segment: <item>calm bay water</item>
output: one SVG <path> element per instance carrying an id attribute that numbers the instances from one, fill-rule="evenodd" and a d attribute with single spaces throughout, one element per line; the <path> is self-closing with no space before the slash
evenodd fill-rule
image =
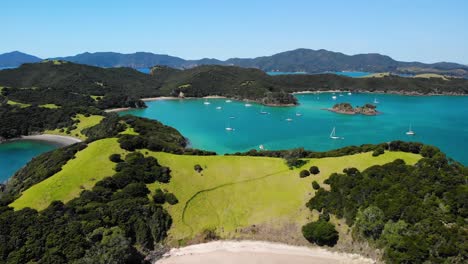
<path id="1" fill-rule="evenodd" d="M 221 154 L 257 149 L 261 143 L 267 149 L 284 149 L 300 147 L 311 150 L 322 151 L 353 145 L 387 142 L 394 140 L 417 141 L 438 146 L 451 157 L 467 165 L 468 162 L 468 97 L 454 96 L 413 96 L 358 94 L 347 95 L 336 93 L 337 99 L 333 101 L 331 92 L 319 94 L 305 94 L 297 95 L 300 105 L 296 107 L 265 107 L 255 104 L 246 108 L 242 102 L 226 103 L 224 99 L 208 99 L 209 105 L 205 105 L 203 99 L 177 100 L 164 100 L 148 102 L 148 108 L 128 111 L 120 113 L 156 119 L 179 130 L 183 135 L 189 138 L 194 148 L 216 151 Z M 349 102 L 354 106 L 373 102 L 375 98 L 379 101 L 378 110 L 383 113 L 377 116 L 343 115 L 321 110 L 331 107 L 338 102 Z M 329 135 L 334 126 L 337 132 L 344 140 L 330 140 Z M 417 134 L 413 137 L 405 134 L 410 125 Z M 225 127 L 232 127 L 235 131 L 226 131 Z M 263 111 L 269 114 L 259 114 Z M 286 121 L 289 117 L 293 121 Z"/>
<path id="2" fill-rule="evenodd" d="M 0 183 L 5 181 L 34 157 L 45 152 L 52 150 L 58 147 L 58 146 L 51 143 L 41 141 L 25 140 L 15 141 L 0 144 Z"/>

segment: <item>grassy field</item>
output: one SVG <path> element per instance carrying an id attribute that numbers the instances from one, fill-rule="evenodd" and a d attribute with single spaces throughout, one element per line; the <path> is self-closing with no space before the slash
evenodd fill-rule
<path id="1" fill-rule="evenodd" d="M 305 203 L 315 194 L 310 183 L 315 180 L 321 184 L 332 172 L 340 172 L 347 167 L 355 167 L 362 170 L 372 165 L 388 163 L 398 158 L 402 158 L 409 164 L 414 164 L 421 156 L 413 154 L 398 152 L 388 152 L 378 157 L 372 157 L 371 153 L 365 153 L 349 156 L 333 158 L 309 159 L 307 164 L 302 168 L 308 168 L 313 165 L 319 166 L 321 173 L 317 175 L 301 179 L 298 175 L 301 169 L 289 170 L 282 159 L 257 157 L 215 156 L 188 156 L 149 152 L 149 155 L 155 156 L 162 165 L 170 167 L 172 171 L 172 178 L 170 184 L 163 184 L 157 183 L 149 186 L 152 192 L 159 187 L 175 194 L 180 202 L 175 206 L 166 206 L 174 220 L 169 239 L 172 243 L 183 243 L 207 229 L 215 229 L 220 236 L 226 238 L 236 238 L 236 229 L 257 225 L 268 225 L 273 228 L 282 226 L 289 223 L 296 223 L 302 225 L 310 215 L 310 211 L 305 207 Z M 204 169 L 200 174 L 194 171 L 195 164 L 201 165 Z"/>
<path id="2" fill-rule="evenodd" d="M 73 130 L 72 129 L 69 135 L 65 132 L 60 132 L 60 129 L 50 130 L 45 131 L 44 133 L 47 134 L 52 134 L 70 136 L 76 137 L 81 139 L 84 140 L 87 138 L 83 133 L 82 135 L 82 130 L 96 125 L 100 123 L 104 117 L 99 115 L 91 115 L 87 117 L 81 114 L 79 114 L 72 119 L 77 120 L 79 120 L 79 122 L 76 126 L 78 127 L 77 128 Z"/>
<path id="3" fill-rule="evenodd" d="M 361 77 L 359 78 L 380 78 L 387 77 L 391 75 L 389 72 L 383 72 L 379 73 L 375 73 Z"/>
<path id="4" fill-rule="evenodd" d="M 444 80 L 448 80 L 448 78 L 447 77 L 443 75 L 430 73 L 425 73 L 427 74 L 419 74 L 412 77 L 415 78 L 439 78 Z"/>
<path id="5" fill-rule="evenodd" d="M 91 95 L 90 97 L 95 101 L 97 101 L 103 98 L 103 96 L 99 96 Z"/>
<path id="6" fill-rule="evenodd" d="M 71 160 L 63 166 L 61 171 L 41 182 L 23 192 L 21 196 L 10 205 L 16 210 L 29 207 L 39 210 L 45 209 L 52 201 L 58 200 L 66 202 L 78 196 L 83 189 L 89 189 L 93 187 L 96 182 L 108 176 L 112 176 L 115 173 L 114 168 L 115 164 L 108 159 L 110 155 L 116 153 L 125 153 L 120 148 L 116 138 L 110 138 L 99 140 L 89 144 L 88 147 L 76 154 L 76 158 Z"/>
<path id="7" fill-rule="evenodd" d="M 52 109 L 56 109 L 61 107 L 55 104 L 43 104 L 45 105 L 40 105 L 40 107 L 45 108 Z"/>
<path id="8" fill-rule="evenodd" d="M 25 108 L 30 106 L 30 104 L 26 104 L 10 100 L 9 101 L 8 99 L 7 104 L 12 105 L 18 106 L 22 108 Z"/>

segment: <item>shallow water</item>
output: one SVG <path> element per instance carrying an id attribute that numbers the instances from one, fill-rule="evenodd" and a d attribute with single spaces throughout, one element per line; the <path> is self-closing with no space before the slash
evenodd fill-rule
<path id="1" fill-rule="evenodd" d="M 5 181 L 34 157 L 46 152 L 54 149 L 58 147 L 58 146 L 52 143 L 45 142 L 41 141 L 25 140 L 18 141 L 14 141 L 0 144 L 0 183 Z"/>
<path id="2" fill-rule="evenodd" d="M 333 100 L 331 92 L 320 94 L 303 94 L 297 95 L 300 105 L 296 107 L 265 107 L 255 104 L 250 107 L 245 107 L 243 102 L 226 103 L 224 99 L 208 99 L 211 104 L 205 105 L 203 99 L 178 100 L 163 100 L 147 102 L 148 108 L 127 111 L 121 113 L 156 119 L 179 130 L 183 135 L 189 138 L 194 148 L 216 151 L 221 154 L 256 149 L 262 144 L 267 149 L 286 149 L 300 147 L 311 150 L 322 151 L 353 145 L 387 142 L 394 140 L 417 141 L 438 146 L 451 157 L 468 165 L 468 154 L 465 150 L 468 146 L 468 97 L 458 96 L 414 96 L 359 94 L 336 93 L 337 100 Z M 378 110 L 383 113 L 376 116 L 344 115 L 322 110 L 333 106 L 336 102 L 349 102 L 354 106 L 373 102 L 375 98 L 379 101 Z M 344 137 L 344 140 L 333 140 L 329 138 L 332 127 L 336 127 L 337 136 Z M 410 125 L 417 134 L 413 137 L 405 134 Z M 226 127 L 232 127 L 235 131 L 226 131 Z M 259 114 L 263 111 L 269 114 Z M 298 112 L 302 116 L 295 116 Z"/>

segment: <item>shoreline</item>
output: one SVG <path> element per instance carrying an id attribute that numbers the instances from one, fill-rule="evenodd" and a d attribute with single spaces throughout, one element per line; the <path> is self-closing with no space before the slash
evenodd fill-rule
<path id="1" fill-rule="evenodd" d="M 333 252 L 321 247 L 315 247 L 295 246 L 279 243 L 261 241 L 243 240 L 241 241 L 228 240 L 224 241 L 216 241 L 179 248 L 173 248 L 160 259 L 153 264 L 189 264 L 202 263 L 211 264 L 224 263 L 228 264 L 235 263 L 251 264 L 276 263 L 295 263 L 300 264 L 313 263 L 317 264 L 334 263 L 376 263 L 376 261 L 356 254 Z"/>
<path id="2" fill-rule="evenodd" d="M 24 140 L 41 141 L 52 143 L 58 145 L 62 147 L 70 145 L 81 142 L 83 141 L 80 139 L 69 136 L 56 135 L 50 134 L 39 134 L 35 135 L 21 136 L 17 138 L 8 139 L 2 142 L 0 142 L 0 144 L 5 143 Z"/>
<path id="3" fill-rule="evenodd" d="M 321 90 L 315 91 L 303 90 L 305 91 L 292 92 L 291 94 L 295 95 L 296 94 L 310 94 L 331 93 L 346 93 L 350 92 L 354 94 L 354 93 L 369 94 L 396 95 L 405 96 L 468 96 L 468 94 L 446 93 L 430 93 L 426 94 L 415 92 L 409 92 L 387 91 L 372 91 L 356 90 L 352 91 L 348 90 Z"/>

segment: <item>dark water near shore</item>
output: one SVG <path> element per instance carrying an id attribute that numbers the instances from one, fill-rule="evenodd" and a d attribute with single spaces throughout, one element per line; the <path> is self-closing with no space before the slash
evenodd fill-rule
<path id="1" fill-rule="evenodd" d="M 148 108 L 128 111 L 122 113 L 156 119 L 179 130 L 183 135 L 189 138 L 194 148 L 216 151 L 220 153 L 229 153 L 257 149 L 261 143 L 267 149 L 284 149 L 302 147 L 311 150 L 323 151 L 351 145 L 358 145 L 368 143 L 380 143 L 394 140 L 417 141 L 438 146 L 451 157 L 468 165 L 468 97 L 458 96 L 413 96 L 358 94 L 336 93 L 336 100 L 332 99 L 333 94 L 327 92 L 321 94 L 305 94 L 297 95 L 300 105 L 296 107 L 265 107 L 255 104 L 246 108 L 242 102 L 226 103 L 224 99 L 208 99 L 211 104 L 205 105 L 203 99 L 183 100 L 164 100 L 148 102 Z M 383 113 L 377 116 L 343 115 L 321 110 L 330 107 L 339 102 L 349 102 L 354 106 L 373 102 L 375 98 L 379 101 L 378 110 Z M 333 127 L 336 127 L 337 135 L 343 137 L 343 140 L 332 140 L 328 137 Z M 410 125 L 417 134 L 413 136 L 406 135 Z M 235 131 L 226 131 L 225 127 L 232 127 Z M 269 114 L 259 114 L 263 111 Z M 295 116 L 298 112 L 302 116 Z"/>

